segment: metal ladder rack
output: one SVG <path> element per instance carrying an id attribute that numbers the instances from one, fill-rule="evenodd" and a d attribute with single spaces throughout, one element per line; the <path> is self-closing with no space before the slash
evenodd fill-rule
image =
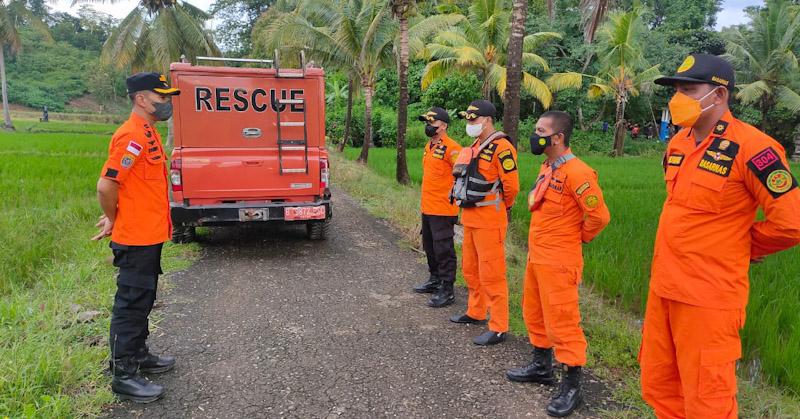
<path id="1" fill-rule="evenodd" d="M 309 170 L 308 156 L 307 129 L 307 107 L 304 99 L 278 99 L 276 108 L 277 126 L 277 143 L 278 151 L 279 173 L 282 175 L 288 173 L 303 173 L 307 174 Z M 302 105 L 303 121 L 281 121 L 281 105 L 298 105 Z M 304 168 L 285 168 L 283 158 L 286 151 L 303 151 L 303 156 Z M 283 139 L 282 127 L 303 127 L 303 139 Z"/>

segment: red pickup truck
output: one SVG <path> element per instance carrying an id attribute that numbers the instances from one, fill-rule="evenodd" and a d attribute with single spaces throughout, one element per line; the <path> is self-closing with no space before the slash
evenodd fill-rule
<path id="1" fill-rule="evenodd" d="M 174 226 L 173 241 L 184 242 L 193 240 L 196 226 L 218 226 L 257 222 L 305 224 L 309 238 L 316 240 L 325 239 L 332 214 L 328 155 L 325 146 L 325 114 L 324 71 L 319 68 L 307 68 L 301 58 L 301 69 L 281 69 L 274 62 L 272 68 L 255 68 L 193 65 L 186 63 L 174 63 L 170 66 L 172 85 L 181 89 L 182 94 L 174 98 L 174 147 L 171 160 L 171 213 Z M 220 61 L 240 61 L 272 63 L 266 60 L 244 60 L 210 59 Z"/>

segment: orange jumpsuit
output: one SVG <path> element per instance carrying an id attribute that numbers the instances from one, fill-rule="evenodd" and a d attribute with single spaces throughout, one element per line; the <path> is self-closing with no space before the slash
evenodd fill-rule
<path id="1" fill-rule="evenodd" d="M 462 265 L 463 275 L 468 288 L 468 304 L 466 314 L 473 319 L 484 320 L 489 309 L 490 319 L 488 325 L 489 330 L 499 333 L 508 331 L 508 293 L 504 244 L 508 222 L 506 210 L 511 208 L 519 191 L 519 179 L 516 150 L 507 138 L 498 138 L 483 149 L 479 155 L 478 169 L 488 182 L 493 182 L 499 179 L 502 183 L 502 191 L 485 198 L 484 202 L 498 200 L 497 205 L 492 205 L 464 208 L 462 212 L 462 223 L 464 227 L 464 240 L 462 246 Z M 476 151 L 482 140 L 478 140 L 472 146 Z"/>
<path id="2" fill-rule="evenodd" d="M 586 340 L 581 327 L 578 300 L 578 286 L 581 280 L 583 266 L 582 243 L 588 243 L 601 232 L 610 221 L 610 215 L 597 180 L 597 173 L 582 161 L 573 158 L 554 170 L 541 204 L 533 210 L 530 223 L 528 244 L 529 250 L 523 289 L 523 314 L 531 344 L 540 348 L 555 348 L 555 356 L 558 361 L 569 366 L 583 366 L 586 362 Z M 542 171 L 548 169 L 549 161 L 542 164 Z"/>
<path id="3" fill-rule="evenodd" d="M 112 242 L 132 246 L 143 246 L 163 243 L 170 239 L 172 232 L 166 164 L 167 160 L 158 132 L 137 114 L 132 113 L 130 117 L 115 133 L 109 145 L 109 156 L 102 169 L 101 176 L 119 183 L 117 214 L 111 237 Z"/>
<path id="4" fill-rule="evenodd" d="M 431 141 L 425 148 L 423 159 L 423 170 L 421 198 L 421 212 L 426 215 L 445 216 L 457 216 L 459 207 L 450 201 L 449 195 L 454 183 L 454 177 L 452 173 L 454 163 L 462 147 L 443 132 L 439 141 L 436 145 Z"/>
<path id="5" fill-rule="evenodd" d="M 748 272 L 750 260 L 774 253 L 800 243 L 800 192 L 787 164 L 782 147 L 774 140 L 755 128 L 736 119 L 728 111 L 710 135 L 697 146 L 690 129 L 681 130 L 670 142 L 664 160 L 667 199 L 663 207 L 656 238 L 649 293 L 639 357 L 643 397 L 660 418 L 737 418 L 735 362 L 741 355 L 739 331 L 744 324 L 749 285 Z M 767 220 L 755 221 L 758 207 L 763 209 Z"/>

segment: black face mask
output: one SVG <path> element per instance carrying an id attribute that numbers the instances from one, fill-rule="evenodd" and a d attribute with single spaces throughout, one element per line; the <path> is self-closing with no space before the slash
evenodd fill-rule
<path id="1" fill-rule="evenodd" d="M 432 137 L 435 136 L 438 130 L 438 128 L 434 126 L 430 125 L 426 125 L 425 128 L 425 133 L 428 137 Z"/>
<path id="2" fill-rule="evenodd" d="M 552 144 L 552 135 L 544 137 L 535 133 L 530 136 L 530 148 L 531 152 L 535 155 L 539 155 L 543 154 L 546 148 Z"/>

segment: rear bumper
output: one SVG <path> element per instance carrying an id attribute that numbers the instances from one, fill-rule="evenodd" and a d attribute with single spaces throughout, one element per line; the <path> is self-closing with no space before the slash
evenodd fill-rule
<path id="1" fill-rule="evenodd" d="M 332 208 L 330 199 L 321 199 L 313 202 L 253 203 L 237 203 L 195 206 L 186 206 L 181 203 L 170 202 L 172 223 L 177 226 L 183 225 L 188 226 L 219 225 L 247 222 L 301 223 L 306 223 L 310 221 L 323 221 L 321 220 L 287 221 L 284 217 L 284 207 L 302 207 L 325 206 L 325 221 L 332 218 Z M 265 209 L 266 219 L 247 221 L 240 220 L 240 209 Z"/>

